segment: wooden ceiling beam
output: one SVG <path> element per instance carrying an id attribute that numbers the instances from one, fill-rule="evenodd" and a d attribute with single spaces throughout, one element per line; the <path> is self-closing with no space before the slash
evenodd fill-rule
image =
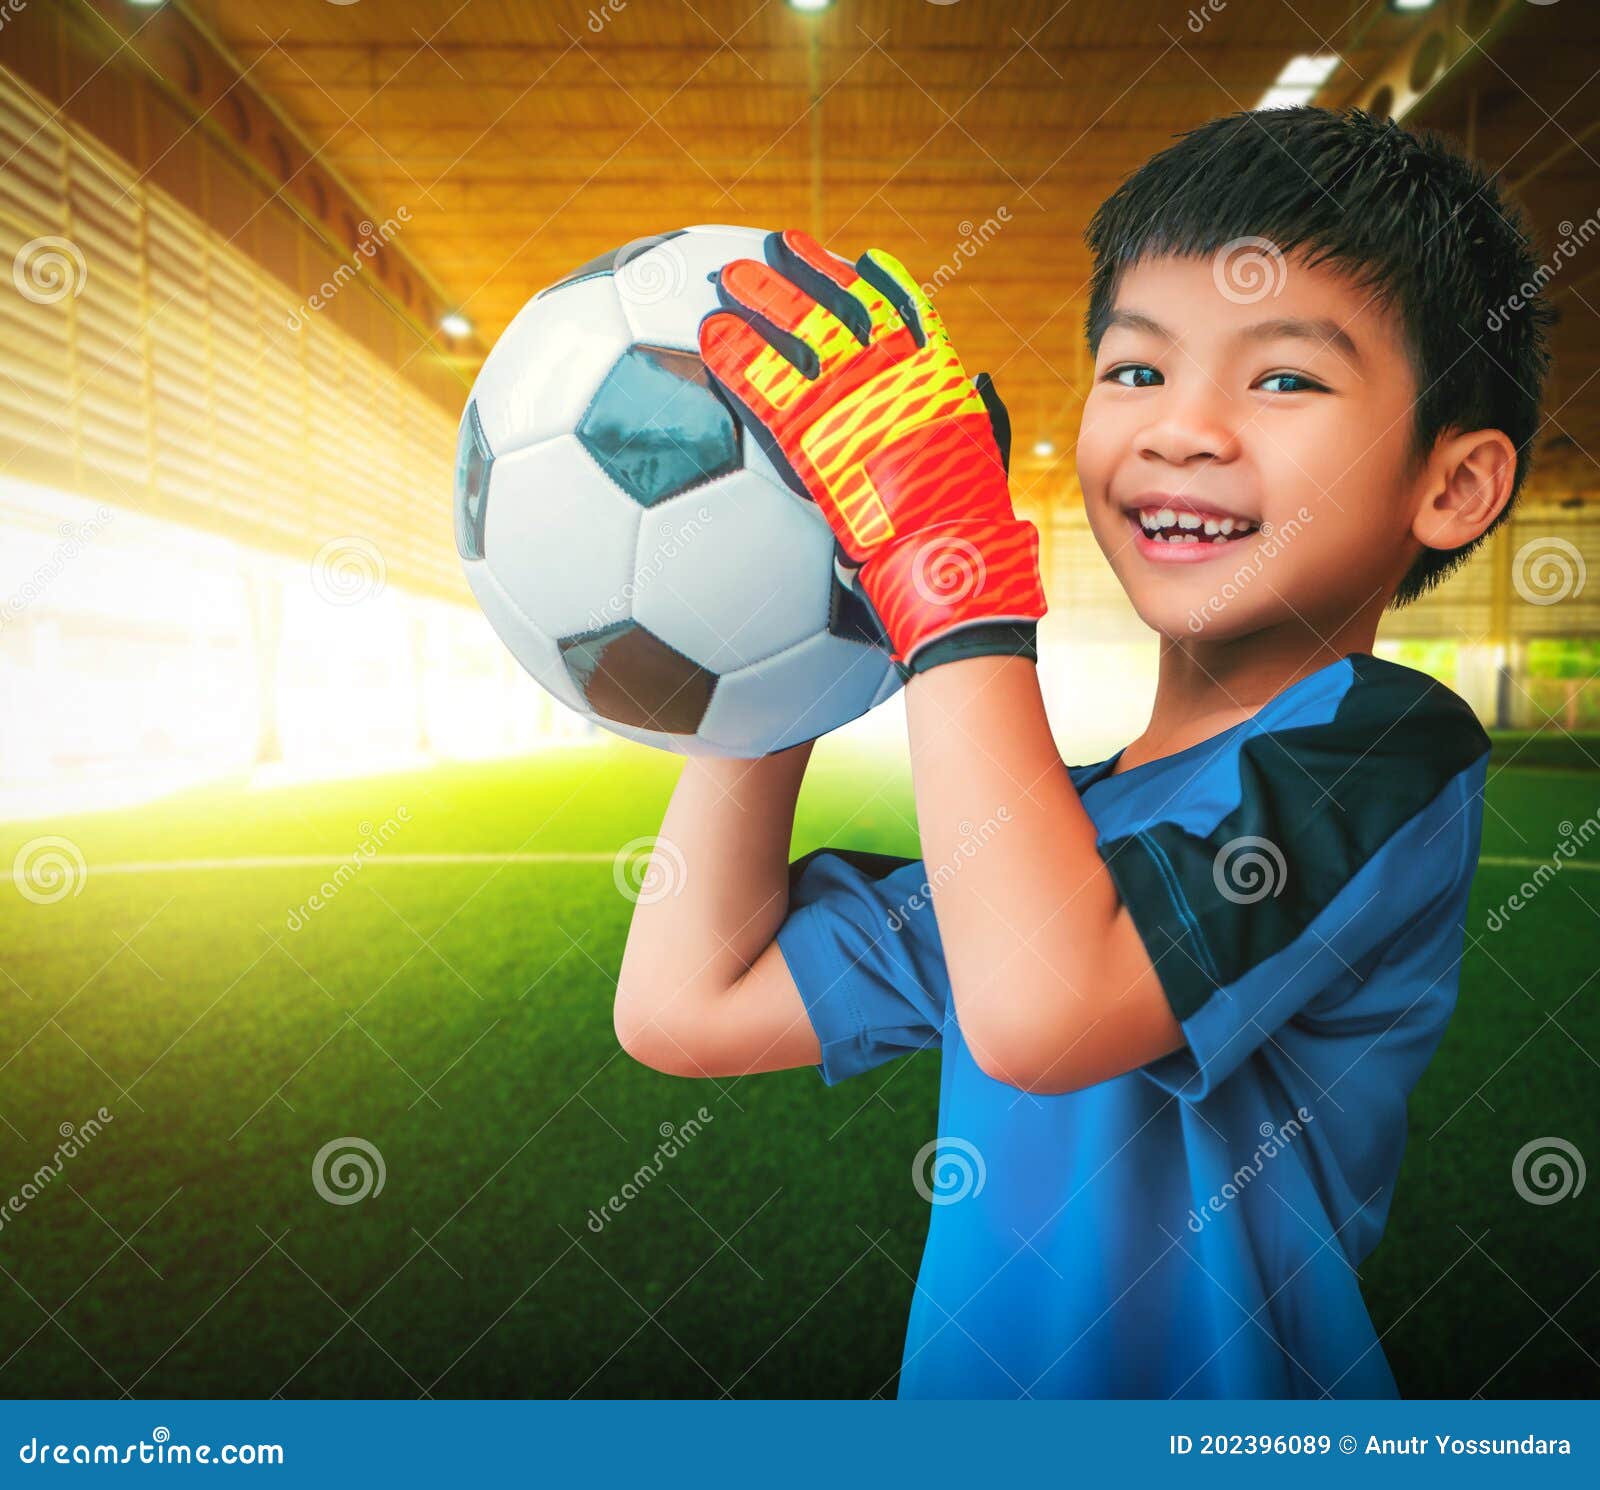
<path id="1" fill-rule="evenodd" d="M 366 98 L 416 94 L 435 100 L 448 88 L 470 89 L 473 97 L 504 95 L 541 100 L 606 98 L 620 92 L 615 82 L 603 77 L 580 81 L 540 81 L 537 75 L 524 79 L 453 79 L 446 74 L 412 80 L 401 76 L 374 81 L 366 76 L 316 81 L 297 75 L 275 80 L 272 90 L 277 95 L 337 99 L 342 91 L 358 91 Z M 759 81 L 749 76 L 724 80 L 696 79 L 691 88 L 682 88 L 679 78 L 645 80 L 629 77 L 622 93 L 660 93 L 670 96 L 769 96 L 776 92 L 806 95 L 803 79 L 781 82 Z M 1104 97 L 1117 100 L 1128 93 L 1125 77 L 1096 78 L 1074 77 L 1022 81 L 996 78 L 983 85 L 978 95 L 985 100 L 1015 96 Z M 1232 91 L 1253 96 L 1261 87 L 1259 70 L 1254 67 L 1233 69 L 1237 76 L 1199 75 L 1192 79 L 1148 79 L 1140 83 L 1139 95 L 1182 94 L 1192 96 L 1198 91 Z M 885 84 L 877 80 L 837 81 L 828 90 L 828 99 L 868 94 L 880 100 Z M 919 80 L 931 95 L 942 89 L 966 96 L 972 92 L 970 83 L 959 79 L 939 84 Z"/>
<path id="2" fill-rule="evenodd" d="M 432 40 L 314 39 L 290 35 L 274 41 L 235 37 L 230 45 L 236 55 L 253 61 L 277 52 L 303 60 L 314 55 L 375 57 L 384 55 L 513 56 L 552 62 L 572 53 L 582 56 L 579 46 L 569 43 L 510 40 Z M 1153 49 L 1149 43 L 1084 42 L 1019 44 L 1008 37 L 985 43 L 910 41 L 891 37 L 888 44 L 875 48 L 869 38 L 857 36 L 846 42 L 819 41 L 823 60 L 835 55 L 849 59 L 880 49 L 898 58 L 921 55 L 967 58 L 1032 56 L 1051 62 L 1085 59 L 1150 64 Z M 771 57 L 793 62 L 802 56 L 794 42 L 770 43 L 739 39 L 729 42 L 659 42 L 582 36 L 582 48 L 606 57 L 653 57 L 680 52 L 697 58 L 726 52 L 733 57 Z M 1210 41 L 1185 35 L 1181 55 L 1205 57 L 1256 55 L 1281 62 L 1293 41 L 1238 38 Z"/>

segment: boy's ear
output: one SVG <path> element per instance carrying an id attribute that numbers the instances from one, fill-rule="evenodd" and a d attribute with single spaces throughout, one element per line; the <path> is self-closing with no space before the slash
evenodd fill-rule
<path id="1" fill-rule="evenodd" d="M 1423 498 L 1414 517 L 1412 533 L 1425 547 L 1451 551 L 1472 542 L 1488 528 L 1510 500 L 1516 467 L 1516 449 L 1510 438 L 1498 429 L 1482 429 L 1442 438 L 1427 464 Z"/>

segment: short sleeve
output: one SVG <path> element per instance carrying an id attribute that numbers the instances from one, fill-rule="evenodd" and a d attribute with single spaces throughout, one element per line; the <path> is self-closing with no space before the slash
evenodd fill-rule
<path id="1" fill-rule="evenodd" d="M 852 850 L 819 849 L 794 862 L 790 871 L 790 910 L 776 937 L 822 1047 L 819 1074 L 829 1086 L 911 1051 L 938 1047 L 949 998 L 948 981 L 922 861 Z"/>
<path id="2" fill-rule="evenodd" d="M 1358 989 L 1391 948 L 1430 916 L 1438 920 L 1437 956 L 1443 964 L 1459 952 L 1459 913 L 1476 864 L 1488 738 L 1465 704 L 1441 684 L 1410 689 L 1395 680 L 1352 690 L 1331 719 L 1247 738 L 1223 781 L 1196 782 L 1192 808 L 1176 801 L 1169 817 L 1100 845 L 1102 855 L 1149 954 L 1187 1046 L 1144 1068 L 1146 1074 L 1185 1098 L 1204 1097 L 1284 1025 L 1314 1004 L 1319 1015 Z"/>

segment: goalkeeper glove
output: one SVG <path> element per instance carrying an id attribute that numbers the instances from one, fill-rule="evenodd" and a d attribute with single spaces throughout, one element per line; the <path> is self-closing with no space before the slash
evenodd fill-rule
<path id="1" fill-rule="evenodd" d="M 792 489 L 816 501 L 854 575 L 854 584 L 876 611 L 901 678 L 973 654 L 1036 656 L 1036 622 L 1047 610 L 1038 569 L 1038 531 L 1014 514 L 1008 488 L 1009 421 L 987 375 L 970 381 L 930 300 L 897 259 L 871 249 L 850 266 L 801 232 L 768 235 L 764 263 L 749 259 L 730 262 L 716 277 L 722 307 L 703 318 L 699 337 L 703 362 Z"/>

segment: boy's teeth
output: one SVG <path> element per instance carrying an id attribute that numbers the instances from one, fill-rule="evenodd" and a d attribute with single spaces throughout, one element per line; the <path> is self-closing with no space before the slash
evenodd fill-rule
<path id="1" fill-rule="evenodd" d="M 1255 526 L 1249 520 L 1226 517 L 1218 520 L 1187 511 L 1181 513 L 1171 508 L 1138 510 L 1137 515 L 1141 528 L 1150 536 L 1169 543 L 1201 542 L 1206 537 L 1212 542 L 1226 542 L 1233 535 L 1242 536 L 1253 531 Z"/>

